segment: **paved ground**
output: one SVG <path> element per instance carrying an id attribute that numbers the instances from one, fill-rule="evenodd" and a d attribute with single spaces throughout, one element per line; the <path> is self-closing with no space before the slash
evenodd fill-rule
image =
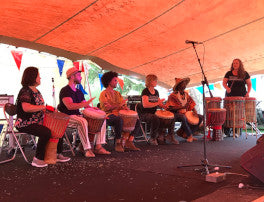
<path id="1" fill-rule="evenodd" d="M 205 176 L 202 172 L 194 170 L 194 167 L 186 168 L 176 168 L 180 165 L 199 164 L 204 155 L 203 144 L 201 137 L 198 142 L 188 143 L 181 139 L 181 145 L 170 145 L 150 146 L 143 142 L 138 144 L 143 151 L 137 152 L 126 152 L 122 154 L 114 152 L 109 156 L 98 156 L 92 159 L 85 158 L 78 153 L 70 162 L 62 164 L 50 165 L 46 168 L 34 168 L 25 163 L 21 155 L 18 155 L 14 161 L 0 165 L 0 201 L 96 201 L 194 201 L 198 202 L 205 201 L 252 201 L 264 195 L 264 184 L 241 168 L 239 164 L 240 156 L 255 145 L 256 137 L 251 136 L 247 139 L 243 136 L 234 140 L 231 138 L 225 138 L 224 141 L 216 142 L 210 141 L 206 143 L 207 152 L 207 158 L 211 164 L 231 165 L 231 169 L 220 168 L 219 172 L 227 172 L 227 179 L 219 183 L 210 183 L 205 181 Z M 28 149 L 26 152 L 32 158 L 35 152 Z M 111 141 L 106 147 L 112 150 L 114 145 Z M 244 183 L 244 188 L 238 188 L 238 183 Z M 203 168 L 203 166 L 199 166 L 196 168 Z"/>

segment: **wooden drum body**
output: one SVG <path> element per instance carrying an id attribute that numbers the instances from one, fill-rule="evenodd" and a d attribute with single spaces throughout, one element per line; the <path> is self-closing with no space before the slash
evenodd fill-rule
<path id="1" fill-rule="evenodd" d="M 220 141 L 223 140 L 222 127 L 226 119 L 226 109 L 216 108 L 211 108 L 213 109 L 208 109 L 207 114 L 207 126 L 208 126 L 213 129 L 213 131 L 212 140 L 216 141 Z"/>
<path id="2" fill-rule="evenodd" d="M 164 110 L 157 110 L 155 114 L 159 119 L 160 121 L 160 128 L 168 128 L 171 124 L 174 118 L 174 114 L 172 112 Z"/>
<path id="3" fill-rule="evenodd" d="M 246 122 L 251 122 L 255 123 L 257 122 L 256 117 L 256 98 L 250 97 L 245 97 L 245 110 Z"/>
<path id="4" fill-rule="evenodd" d="M 245 104 L 245 98 L 243 97 L 228 97 L 224 98 L 224 107 L 226 110 L 226 119 L 225 126 L 229 128 L 243 128 L 244 124 Z"/>
<path id="5" fill-rule="evenodd" d="M 68 124 L 69 120 L 69 116 L 66 114 L 58 112 L 46 112 L 44 116 L 44 118 L 43 125 L 49 128 L 50 129 L 52 134 L 52 138 L 61 138 L 64 134 Z"/>
<path id="6" fill-rule="evenodd" d="M 82 112 L 84 116 L 88 123 L 88 132 L 92 134 L 95 134 L 101 131 L 101 128 L 106 118 L 106 113 L 104 111 L 95 109 L 93 108 L 88 108 L 82 111 Z"/>
<path id="7" fill-rule="evenodd" d="M 135 128 L 136 122 L 138 118 L 138 116 L 137 112 L 136 112 L 132 110 L 121 110 L 119 111 L 119 115 L 123 120 L 123 132 L 132 132 Z"/>

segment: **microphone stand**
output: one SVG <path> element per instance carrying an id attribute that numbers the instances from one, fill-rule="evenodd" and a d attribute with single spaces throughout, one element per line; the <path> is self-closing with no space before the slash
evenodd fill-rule
<path id="1" fill-rule="evenodd" d="M 205 110 L 206 112 L 205 105 L 205 85 L 206 85 L 209 91 L 211 99 L 213 97 L 212 93 L 210 90 L 207 79 L 203 70 L 203 67 L 200 61 L 200 59 L 197 53 L 195 45 L 194 46 L 195 42 L 189 42 L 191 43 L 195 51 L 198 62 L 200 66 L 203 77 L 203 80 L 201 81 L 203 88 L 203 114 L 204 112 L 203 121 L 203 147 L 204 153 L 202 161 L 201 159 L 201 164 L 189 165 L 185 165 L 177 166 L 177 168 L 190 167 L 196 167 L 200 166 L 204 167 L 200 170 L 203 171 L 205 171 L 206 174 L 209 174 L 209 167 L 216 167 L 231 168 L 231 166 L 215 165 L 210 165 L 208 159 L 207 160 L 206 142 L 206 137 L 205 132 L 206 134 L 205 123 L 206 125 L 205 118 L 205 114 L 206 116 Z"/>
<path id="2" fill-rule="evenodd" d="M 55 92 L 54 79 L 53 77 L 52 80 L 52 92 L 53 102 L 53 106 L 56 110 L 56 103 Z"/>

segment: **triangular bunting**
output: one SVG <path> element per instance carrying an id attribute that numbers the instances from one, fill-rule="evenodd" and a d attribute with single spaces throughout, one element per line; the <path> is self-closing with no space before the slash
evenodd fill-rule
<path id="1" fill-rule="evenodd" d="M 84 89 L 82 85 L 83 84 L 77 84 L 76 88 L 77 87 L 80 91 L 81 90 L 83 94 L 87 95 L 87 93 Z"/>
<path id="2" fill-rule="evenodd" d="M 104 75 L 102 73 L 98 73 L 99 81 L 100 81 L 101 91 L 103 89 L 103 85 L 101 81 L 101 77 Z"/>
<path id="3" fill-rule="evenodd" d="M 124 85 L 124 81 L 122 79 L 118 78 L 117 79 L 122 90 L 123 90 Z"/>
<path id="4" fill-rule="evenodd" d="M 254 79 L 251 79 L 252 85 L 253 90 L 256 91 L 256 78 L 252 78 Z"/>
<path id="5" fill-rule="evenodd" d="M 22 59 L 23 53 L 24 52 L 20 51 L 11 50 L 11 52 L 15 61 L 16 64 L 19 70 L 20 70 L 21 63 Z"/>
<path id="6" fill-rule="evenodd" d="M 74 67 L 79 70 L 79 62 L 73 62 Z"/>
<path id="7" fill-rule="evenodd" d="M 60 76 L 62 76 L 63 68 L 65 62 L 66 61 L 62 60 L 57 59 L 57 62 L 59 70 Z"/>

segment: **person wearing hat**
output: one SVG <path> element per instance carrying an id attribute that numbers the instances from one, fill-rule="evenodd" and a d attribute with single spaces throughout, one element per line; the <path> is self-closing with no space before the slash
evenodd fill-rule
<path id="1" fill-rule="evenodd" d="M 140 110 L 137 110 L 141 112 L 140 113 L 140 119 L 150 125 L 151 130 L 150 134 L 151 138 L 149 140 L 149 144 L 152 145 L 165 144 L 166 140 L 171 143 L 174 144 L 179 144 L 179 142 L 175 139 L 174 135 L 174 131 L 175 121 L 173 120 L 170 125 L 168 129 L 168 134 L 169 135 L 165 136 L 164 129 L 160 127 L 160 122 L 159 117 L 155 114 L 158 107 L 167 109 L 166 108 L 166 107 L 163 103 L 165 99 L 160 99 L 159 97 L 159 93 L 155 88 L 157 84 L 157 76 L 153 74 L 150 74 L 146 76 L 145 84 L 146 88 L 142 91 L 141 96 L 142 94 L 142 106 Z"/>
<path id="2" fill-rule="evenodd" d="M 71 116 L 69 122 L 79 125 L 77 126 L 78 132 L 82 145 L 83 146 L 79 145 L 81 151 L 83 150 L 85 157 L 95 157 L 94 153 L 99 154 L 110 154 L 110 152 L 104 149 L 102 145 L 106 143 L 105 141 L 106 131 L 106 122 L 103 123 L 101 130 L 101 132 L 97 133 L 96 143 L 95 148 L 92 148 L 88 135 L 88 123 L 86 119 L 80 113 L 79 109 L 84 108 L 91 108 L 90 104 L 94 98 L 92 98 L 87 101 L 85 100 L 84 95 L 81 90 L 77 89 L 76 85 L 81 83 L 81 79 L 82 79 L 80 71 L 74 67 L 67 70 L 66 74 L 68 81 L 68 85 L 67 85 L 61 89 L 59 97 L 60 102 L 58 106 L 58 110 Z M 93 109 L 98 109 L 97 107 Z"/>
<path id="3" fill-rule="evenodd" d="M 139 151 L 140 149 L 135 146 L 133 140 L 134 142 L 134 136 L 140 132 L 140 123 L 138 119 L 135 126 L 135 128 L 129 135 L 128 139 L 123 138 L 124 141 L 125 139 L 125 143 L 123 146 L 122 141 L 123 120 L 119 115 L 119 111 L 122 110 L 128 110 L 128 108 L 126 102 L 128 100 L 124 100 L 122 96 L 118 91 L 114 90 L 114 88 L 116 88 L 118 80 L 117 81 L 118 75 L 116 72 L 109 71 L 109 72 L 104 73 L 101 79 L 101 81 L 103 85 L 106 89 L 102 91 L 99 98 L 100 104 L 100 108 L 104 111 L 106 112 L 108 118 L 107 121 L 107 125 L 112 126 L 114 127 L 115 141 L 115 151 L 120 152 L 124 152 L 124 149 L 126 149 L 134 151 Z"/>
<path id="4" fill-rule="evenodd" d="M 192 142 L 193 140 L 197 140 L 197 139 L 193 137 L 194 132 L 198 129 L 203 119 L 202 120 L 202 115 L 198 115 L 198 114 L 195 108 L 196 103 L 194 101 L 185 90 L 186 87 L 190 81 L 190 78 L 175 78 L 175 84 L 173 88 L 173 92 L 169 95 L 167 105 L 168 109 L 174 113 L 175 121 L 177 121 L 181 122 L 181 127 L 177 132 L 178 136 L 186 137 L 188 142 Z M 197 125 L 193 125 L 189 123 L 185 115 L 186 111 L 193 111 L 196 116 L 198 116 L 199 120 L 198 124 Z"/>

